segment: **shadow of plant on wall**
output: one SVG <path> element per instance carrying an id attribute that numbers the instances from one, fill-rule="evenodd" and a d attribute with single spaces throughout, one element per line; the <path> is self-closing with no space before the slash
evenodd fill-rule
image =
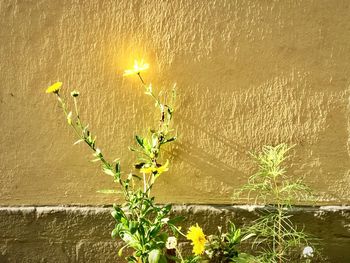
<path id="1" fill-rule="evenodd" d="M 164 147 L 177 140 L 171 125 L 174 113 L 175 90 L 171 91 L 170 99 L 165 95 L 156 94 L 151 84 L 147 84 L 140 73 L 150 68 L 147 63 L 135 61 L 133 68 L 125 71 L 123 76 L 135 76 L 139 78 L 146 95 L 152 99 L 159 114 L 158 126 L 149 129 L 149 133 L 144 136 L 136 135 L 135 139 L 137 146 L 128 148 L 138 156 L 134 166 L 134 172 L 127 174 L 122 173 L 120 160 L 109 161 L 97 146 L 96 138 L 85 123 L 80 119 L 78 103 L 79 91 L 72 91 L 73 110 L 70 110 L 66 101 L 60 92 L 63 82 L 58 82 L 50 86 L 45 92 L 55 94 L 62 109 L 68 124 L 74 131 L 78 139 L 74 144 L 85 143 L 93 152 L 94 158 L 91 162 L 100 162 L 104 173 L 112 177 L 117 186 L 116 189 L 101 191 L 107 193 L 122 192 L 124 197 L 124 204 L 114 204 L 112 214 L 116 222 L 111 234 L 113 238 L 117 237 L 124 241 L 124 246 L 119 250 L 118 255 L 122 256 L 124 248 L 128 250 L 126 258 L 128 262 L 146 263 L 179 262 L 185 263 L 198 262 L 287 262 L 289 248 L 293 246 L 299 246 L 303 243 L 307 243 L 307 236 L 290 228 L 286 231 L 286 226 L 290 226 L 289 216 L 284 213 L 289 206 L 282 202 L 285 198 L 284 193 L 292 197 L 295 192 L 301 192 L 307 189 L 299 182 L 287 184 L 285 188 L 280 189 L 277 179 L 283 178 L 284 172 L 280 165 L 284 159 L 284 153 L 288 150 L 285 145 L 264 148 L 263 154 L 258 156 L 260 172 L 253 176 L 244 190 L 256 191 L 265 197 L 271 197 L 279 204 L 276 209 L 277 213 L 270 213 L 252 226 L 244 230 L 238 229 L 232 222 L 226 227 L 227 233 L 220 227 L 215 235 L 206 236 L 199 224 L 193 224 L 185 234 L 178 225 L 184 219 L 180 217 L 171 217 L 171 204 L 161 206 L 155 204 L 155 197 L 151 194 L 153 186 L 161 175 L 169 170 L 169 160 L 164 160 L 162 154 Z M 242 242 L 251 240 L 255 236 L 253 243 L 260 247 L 262 242 L 264 248 L 269 248 L 272 242 L 272 256 L 263 254 L 255 256 L 241 252 L 240 246 Z M 186 238 L 192 245 L 192 254 L 186 256 L 178 242 Z M 301 259 L 310 262 L 313 252 L 308 248 Z M 262 183 L 257 179 L 263 179 Z"/>

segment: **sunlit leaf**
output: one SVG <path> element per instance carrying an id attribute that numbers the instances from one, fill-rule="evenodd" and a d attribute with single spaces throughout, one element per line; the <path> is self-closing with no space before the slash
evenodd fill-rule
<path id="1" fill-rule="evenodd" d="M 103 172 L 108 175 L 113 176 L 116 174 L 110 169 L 108 168 L 103 168 Z"/>
<path id="2" fill-rule="evenodd" d="M 84 139 L 80 139 L 76 141 L 73 145 L 79 144 L 80 143 L 84 141 Z"/>
<path id="3" fill-rule="evenodd" d="M 158 263 L 161 255 L 161 251 L 158 249 L 154 249 L 149 253 L 148 258 L 149 263 Z"/>

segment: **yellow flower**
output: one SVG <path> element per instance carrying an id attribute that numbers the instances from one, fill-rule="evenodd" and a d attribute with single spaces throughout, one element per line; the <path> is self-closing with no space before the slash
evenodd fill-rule
<path id="1" fill-rule="evenodd" d="M 58 92 L 62 85 L 62 82 L 57 82 L 47 88 L 46 91 L 46 93 L 58 93 Z"/>
<path id="2" fill-rule="evenodd" d="M 169 161 L 167 160 L 165 164 L 159 167 L 148 167 L 142 168 L 141 167 L 140 172 L 145 173 L 157 173 L 159 175 L 164 172 L 168 171 L 169 167 L 168 169 Z"/>
<path id="3" fill-rule="evenodd" d="M 135 74 L 139 74 L 142 71 L 144 71 L 148 69 L 149 68 L 149 64 L 143 62 L 143 60 L 142 60 L 139 62 L 135 60 L 134 62 L 134 66 L 133 69 L 131 69 L 125 70 L 123 76 L 127 76 Z"/>
<path id="4" fill-rule="evenodd" d="M 198 224 L 195 225 L 197 226 L 191 226 L 186 236 L 188 240 L 191 240 L 192 242 L 193 248 L 193 252 L 195 255 L 199 255 L 203 253 L 205 249 L 205 244 L 207 241 L 203 232 L 202 228 L 198 226 Z"/>

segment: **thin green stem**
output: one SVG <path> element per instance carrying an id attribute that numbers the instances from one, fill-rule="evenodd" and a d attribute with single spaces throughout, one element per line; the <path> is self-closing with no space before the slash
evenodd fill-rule
<path id="1" fill-rule="evenodd" d="M 80 128 L 84 127 L 83 126 L 81 122 L 79 113 L 77 104 L 77 100 L 76 97 L 73 97 L 75 109 L 76 114 L 77 122 Z"/>
<path id="2" fill-rule="evenodd" d="M 56 96 L 57 94 L 58 100 L 60 103 L 63 111 L 66 118 L 67 120 L 68 118 L 67 108 L 65 103 L 61 96 L 60 96 L 58 92 L 54 94 L 56 94 Z M 73 123 L 69 126 L 72 126 L 73 129 L 80 139 L 84 139 L 73 124 Z"/>
<path id="3" fill-rule="evenodd" d="M 179 257 L 181 263 L 185 262 L 184 261 L 184 260 L 180 251 L 176 246 L 175 248 L 176 252 Z"/>
<path id="4" fill-rule="evenodd" d="M 77 119 L 77 127 L 73 121 L 70 125 L 73 129 L 77 136 L 82 140 L 96 153 L 97 148 L 95 147 L 94 143 L 90 142 L 90 140 L 85 134 L 84 130 L 85 128 L 80 119 L 79 114 L 76 97 L 72 98 L 74 99 L 75 111 Z M 68 114 L 67 107 L 63 99 L 58 92 L 56 94 L 60 103 L 66 119 L 68 119 Z M 112 167 L 112 166 L 104 157 L 102 153 L 99 153 L 97 156 L 103 164 L 107 167 Z M 121 185 L 124 192 L 125 196 L 129 196 L 126 189 L 124 188 L 124 184 L 120 179 L 119 182 L 120 186 Z"/>
<path id="5" fill-rule="evenodd" d="M 139 71 L 137 74 L 139 77 L 139 78 L 143 84 L 145 87 L 146 85 L 146 84 L 141 75 Z"/>
<path id="6" fill-rule="evenodd" d="M 143 181 L 144 187 L 143 185 L 144 189 L 143 187 L 144 191 L 144 193 L 147 193 L 147 189 L 148 187 L 147 186 L 146 175 L 147 174 L 143 173 Z"/>

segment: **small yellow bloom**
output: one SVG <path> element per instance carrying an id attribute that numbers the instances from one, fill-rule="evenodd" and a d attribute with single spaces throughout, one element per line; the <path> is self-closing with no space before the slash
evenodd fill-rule
<path id="1" fill-rule="evenodd" d="M 205 249 L 205 244 L 207 241 L 203 232 L 202 228 L 198 226 L 198 224 L 195 225 L 197 226 L 191 226 L 186 236 L 188 240 L 191 240 L 192 242 L 193 248 L 193 252 L 195 255 L 199 255 L 203 253 Z"/>
<path id="2" fill-rule="evenodd" d="M 140 172 L 145 173 L 157 173 L 159 175 L 164 172 L 168 171 L 169 167 L 168 169 L 169 161 L 167 160 L 165 164 L 159 167 L 148 167 L 142 168 L 141 167 Z"/>
<path id="3" fill-rule="evenodd" d="M 135 60 L 134 62 L 134 66 L 133 69 L 131 69 L 125 70 L 123 76 L 127 76 L 135 74 L 139 74 L 142 71 L 144 71 L 148 69 L 149 68 L 149 64 L 143 62 L 143 60 L 142 60 L 139 62 Z"/>
<path id="4" fill-rule="evenodd" d="M 46 89 L 46 93 L 58 93 L 58 92 L 62 85 L 62 82 L 57 82 L 55 83 Z"/>

